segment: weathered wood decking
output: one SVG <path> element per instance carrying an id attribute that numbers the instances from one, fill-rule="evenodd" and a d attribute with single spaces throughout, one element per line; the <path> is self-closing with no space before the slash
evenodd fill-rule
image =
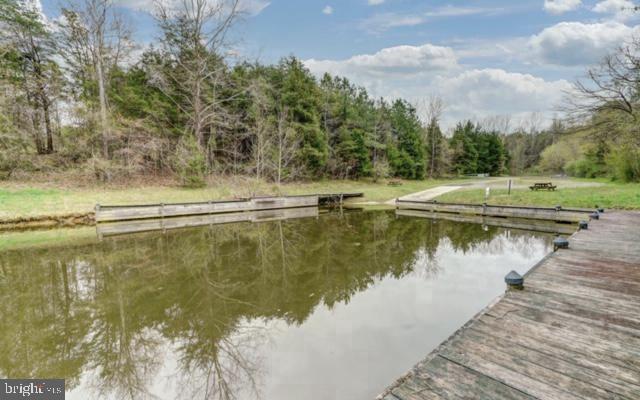
<path id="1" fill-rule="evenodd" d="M 509 291 L 460 329 L 377 398 L 387 400 L 470 399 L 640 399 L 640 213 L 622 212 L 607 212 L 597 221 L 591 221 L 588 230 L 582 230 L 570 237 L 570 249 L 558 251 L 546 257 L 525 276 L 525 290 Z"/>

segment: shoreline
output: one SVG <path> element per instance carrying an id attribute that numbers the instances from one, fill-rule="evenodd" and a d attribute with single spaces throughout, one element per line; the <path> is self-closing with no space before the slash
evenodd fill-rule
<path id="1" fill-rule="evenodd" d="M 51 229 L 81 226 L 95 226 L 95 212 L 76 212 L 70 213 L 54 215 L 29 216 L 25 217 L 7 218 L 0 219 L 0 232 L 24 231 L 29 230 Z"/>

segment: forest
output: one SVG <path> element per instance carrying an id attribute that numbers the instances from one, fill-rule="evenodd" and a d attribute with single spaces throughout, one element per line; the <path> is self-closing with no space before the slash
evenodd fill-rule
<path id="1" fill-rule="evenodd" d="M 424 111 L 404 99 L 373 98 L 367 91 L 338 76 L 314 77 L 301 60 L 291 55 L 272 65 L 232 59 L 228 52 L 234 25 L 242 16 L 237 1 L 186 0 L 170 7 L 159 2 L 155 14 L 159 38 L 147 47 L 135 42 L 130 25 L 110 0 L 73 1 L 60 8 L 60 17 L 49 22 L 30 1 L 0 0 L 0 179 L 14 179 L 43 172 L 81 169 L 98 182 L 124 181 L 133 176 L 174 176 L 186 187 L 204 186 L 209 178 L 221 175 L 244 175 L 275 182 L 322 179 L 397 178 L 414 179 L 481 174 L 555 173 L 589 177 L 607 176 L 626 181 L 640 181 L 640 139 L 636 122 L 640 60 L 637 56 L 638 42 L 627 44 L 589 71 L 585 82 L 578 81 L 566 105 L 567 117 L 544 129 L 538 122 L 510 128 L 509 117 L 460 122 L 446 133 L 439 124 L 446 106 L 439 97 L 426 94 Z"/>

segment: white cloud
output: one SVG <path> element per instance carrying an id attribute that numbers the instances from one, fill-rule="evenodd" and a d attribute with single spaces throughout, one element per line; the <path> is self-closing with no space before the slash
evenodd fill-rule
<path id="1" fill-rule="evenodd" d="M 422 24 L 433 18 L 438 18 L 459 17 L 473 15 L 495 15 L 507 11 L 503 8 L 460 7 L 448 5 L 420 13 L 402 14 L 389 12 L 376 14 L 363 20 L 360 24 L 360 28 L 370 33 L 381 33 L 390 29 L 400 27 L 414 26 Z"/>
<path id="2" fill-rule="evenodd" d="M 532 36 L 529 42 L 532 55 L 538 62 L 566 66 L 590 65 L 598 62 L 608 53 L 622 44 L 638 31 L 640 27 L 633 28 L 618 22 L 611 21 L 609 22 L 587 24 L 579 22 L 562 22 L 545 29 L 537 35 Z"/>
<path id="3" fill-rule="evenodd" d="M 334 10 L 332 6 L 327 5 L 322 11 L 322 13 L 326 15 L 330 15 L 333 14 Z"/>
<path id="4" fill-rule="evenodd" d="M 368 4 L 371 5 L 379 5 L 384 3 L 386 1 L 384 0 L 368 0 Z"/>
<path id="5" fill-rule="evenodd" d="M 270 1 L 262 0 L 244 0 L 239 3 L 239 7 L 240 11 L 245 13 L 251 16 L 255 16 L 258 15 L 271 4 Z"/>
<path id="6" fill-rule="evenodd" d="M 396 27 L 416 26 L 425 22 L 425 18 L 422 16 L 416 15 L 389 13 L 384 13 L 380 14 L 377 14 L 362 21 L 359 25 L 361 29 L 371 33 L 380 33 Z"/>
<path id="7" fill-rule="evenodd" d="M 542 112 L 547 119 L 551 119 L 555 107 L 562 101 L 565 91 L 570 89 L 570 83 L 564 80 L 549 81 L 527 74 L 508 72 L 501 69 L 473 69 L 452 77 L 437 82 L 437 90 L 446 100 L 448 97 L 449 117 L 457 120 L 468 118 L 480 120 L 493 115 L 512 115 L 517 119 L 533 112 Z"/>
<path id="8" fill-rule="evenodd" d="M 509 72 L 502 69 L 466 69 L 458 63 L 454 50 L 448 47 L 426 44 L 422 46 L 400 46 L 388 48 L 369 55 L 360 55 L 344 60 L 308 60 L 304 63 L 317 77 L 326 72 L 346 77 L 356 84 L 365 87 L 373 97 L 383 97 L 390 100 L 401 97 L 417 103 L 422 99 L 434 94 L 442 96 L 447 104 L 446 112 L 442 122 L 445 128 L 452 127 L 457 121 L 468 118 L 479 120 L 495 115 L 511 114 L 515 123 L 533 111 L 540 112 L 548 122 L 553 117 L 556 105 L 562 98 L 563 91 L 569 88 L 570 84 L 565 80 L 549 81 L 527 74 Z"/>
<path id="9" fill-rule="evenodd" d="M 504 12 L 505 10 L 501 8 L 489 8 L 467 7 L 462 7 L 447 5 L 448 6 L 441 7 L 425 13 L 424 15 L 428 17 L 452 17 L 473 15 L 477 15 L 481 14 L 485 15 L 498 13 L 500 12 Z"/>
<path id="10" fill-rule="evenodd" d="M 545 0 L 543 8 L 548 12 L 552 14 L 561 14 L 570 11 L 574 10 L 581 6 L 582 2 L 581 0 Z"/>
<path id="11" fill-rule="evenodd" d="M 607 14 L 611 14 L 616 19 L 622 21 L 632 18 L 636 15 L 635 5 L 632 1 L 628 0 L 605 0 L 599 2 L 593 7 L 592 11 L 598 13 Z"/>
<path id="12" fill-rule="evenodd" d="M 305 62 L 312 72 L 320 74 L 326 72 L 343 75 L 381 76 L 398 75 L 404 76 L 428 72 L 454 69 L 458 67 L 454 51 L 450 48 L 426 44 L 422 46 L 400 46 L 383 49 L 371 55 L 357 55 L 345 60 L 320 60 L 310 59 Z"/>

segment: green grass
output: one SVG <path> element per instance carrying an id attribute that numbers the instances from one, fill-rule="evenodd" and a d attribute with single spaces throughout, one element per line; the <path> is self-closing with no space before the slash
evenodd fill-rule
<path id="1" fill-rule="evenodd" d="M 441 180 L 415 181 L 404 181 L 401 186 L 390 186 L 383 182 L 375 183 L 369 180 L 355 181 L 324 181 L 283 185 L 279 188 L 273 184 L 261 181 L 242 179 L 221 179 L 219 183 L 200 189 L 185 189 L 177 187 L 157 186 L 122 188 L 117 189 L 100 187 L 75 189 L 27 187 L 6 184 L 0 187 L 0 219 L 4 219 L 90 212 L 98 203 L 106 205 L 131 204 L 165 203 L 233 199 L 235 197 L 247 197 L 256 195 L 332 193 L 351 192 L 364 192 L 365 198 L 356 201 L 386 201 L 403 195 L 437 186 L 445 182 Z"/>
<path id="2" fill-rule="evenodd" d="M 574 182 L 583 183 L 596 182 L 602 184 L 598 186 L 566 187 L 559 185 L 556 192 L 534 191 L 524 188 L 513 189 L 509 196 L 506 189 L 492 189 L 488 204 L 505 205 L 551 206 L 560 205 L 566 207 L 593 208 L 597 205 L 601 207 L 613 209 L 640 209 L 640 184 L 624 184 L 605 182 L 601 180 L 595 181 L 580 180 Z M 484 203 L 485 189 L 472 189 L 470 190 L 462 190 L 445 194 L 437 198 L 438 201 L 447 202 L 474 203 Z"/>
<path id="3" fill-rule="evenodd" d="M 366 197 L 351 200 L 355 202 L 381 202 L 444 184 L 475 184 L 478 180 L 443 180 L 405 181 L 399 186 L 390 186 L 383 182 L 375 183 L 369 180 L 353 181 L 324 181 L 286 184 L 279 188 L 271 183 L 249 179 L 223 178 L 203 189 L 186 189 L 168 186 L 147 186 L 123 188 L 103 188 L 99 187 L 79 188 L 51 188 L 30 184 L 19 185 L 7 183 L 0 185 L 0 219 L 80 213 L 92 211 L 97 203 L 110 205 L 125 204 L 165 203 L 230 199 L 258 195 L 363 192 Z M 506 193 L 507 178 L 492 180 L 492 193 L 489 203 L 499 204 L 552 206 L 557 205 L 591 208 L 596 204 L 608 208 L 640 209 L 640 184 L 621 184 L 608 182 L 604 180 L 574 180 L 537 177 L 521 177 L 513 179 L 514 188 L 510 197 Z M 480 203 L 484 202 L 484 189 L 463 189 L 440 196 L 437 200 L 444 201 Z M 525 188 L 535 181 L 552 181 L 559 186 L 557 192 L 532 192 Z"/>

